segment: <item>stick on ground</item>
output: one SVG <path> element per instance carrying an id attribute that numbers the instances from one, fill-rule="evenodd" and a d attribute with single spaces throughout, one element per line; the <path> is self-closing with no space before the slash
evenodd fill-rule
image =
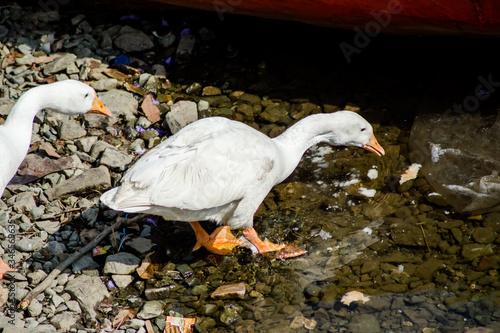
<path id="1" fill-rule="evenodd" d="M 35 297 L 49 287 L 54 279 L 63 271 L 83 255 L 95 247 L 107 236 L 112 232 L 123 226 L 136 222 L 142 219 L 145 216 L 141 214 L 129 219 L 121 217 L 116 220 L 115 224 L 106 228 L 92 241 L 72 254 L 55 268 L 41 283 L 28 293 L 18 307 L 24 310 L 28 307 L 34 297 Z"/>

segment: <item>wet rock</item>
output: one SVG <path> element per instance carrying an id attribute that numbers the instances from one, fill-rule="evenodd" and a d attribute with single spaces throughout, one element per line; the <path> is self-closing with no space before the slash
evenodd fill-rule
<path id="1" fill-rule="evenodd" d="M 228 304 L 223 307 L 223 309 L 219 319 L 224 325 L 228 326 L 232 324 L 234 324 L 240 320 L 241 320 L 241 316 L 239 314 L 242 310 L 242 308 L 237 305 L 233 304 Z"/>
<path id="2" fill-rule="evenodd" d="M 216 289 L 211 295 L 212 298 L 221 299 L 240 298 L 240 299 L 244 298 L 244 297 L 246 293 L 246 288 L 244 284 L 242 283 L 236 283 L 238 284 L 233 284 L 221 286 Z"/>
<path id="3" fill-rule="evenodd" d="M 125 275 L 133 273 L 137 267 L 139 267 L 141 260 L 132 254 L 124 252 L 121 252 L 114 255 L 110 255 L 106 258 L 106 262 L 103 269 L 103 273 L 108 274 L 114 274 Z"/>
<path id="4" fill-rule="evenodd" d="M 462 255 L 465 259 L 470 260 L 483 256 L 487 256 L 493 254 L 494 252 L 493 248 L 491 244 L 465 244 L 462 248 Z"/>
<path id="5" fill-rule="evenodd" d="M 381 332 L 380 326 L 379 322 L 375 316 L 370 314 L 363 314 L 354 317 L 348 325 L 349 330 L 353 333 L 360 333 L 369 332 L 376 333 Z"/>
<path id="6" fill-rule="evenodd" d="M 65 291 L 69 293 L 74 300 L 78 301 L 83 312 L 87 320 L 95 320 L 97 314 L 95 310 L 96 306 L 106 297 L 110 296 L 105 286 L 102 282 L 99 277 L 92 277 L 85 275 L 79 275 L 66 284 Z"/>
<path id="7" fill-rule="evenodd" d="M 155 300 L 151 301 L 147 301 L 143 306 L 137 315 L 137 318 L 142 319 L 151 319 L 157 317 L 163 313 L 163 310 L 164 302 L 158 300 Z"/>
<path id="8" fill-rule="evenodd" d="M 487 227 L 488 228 L 476 228 L 476 229 L 472 235 L 472 237 L 476 243 L 487 244 L 491 243 L 495 240 L 496 236 L 492 229 Z"/>
<path id="9" fill-rule="evenodd" d="M 116 286 L 121 289 L 125 288 L 134 281 L 134 277 L 130 275 L 125 275 L 113 274 L 111 277 Z"/>
<path id="10" fill-rule="evenodd" d="M 88 193 L 95 193 L 95 191 L 102 191 L 111 187 L 111 178 L 108 169 L 104 166 L 99 166 L 99 167 L 88 170 L 77 176 L 67 180 L 53 188 L 46 190 L 45 195 L 51 200 L 76 194 L 81 195 Z"/>
<path id="11" fill-rule="evenodd" d="M 313 330 L 315 329 L 317 324 L 316 320 L 312 319 L 308 319 L 302 315 L 294 318 L 290 325 L 290 329 L 292 329 L 296 330 L 302 328 L 304 328 L 308 330 Z"/>
<path id="12" fill-rule="evenodd" d="M 444 267 L 445 262 L 442 260 L 441 260 L 433 258 L 426 260 L 425 262 L 418 266 L 414 273 L 417 277 L 427 280 L 431 280 L 431 279 L 435 272 Z"/>

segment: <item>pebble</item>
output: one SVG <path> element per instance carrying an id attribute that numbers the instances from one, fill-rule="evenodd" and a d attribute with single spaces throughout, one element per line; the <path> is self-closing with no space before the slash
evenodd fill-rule
<path id="1" fill-rule="evenodd" d="M 121 252 L 114 255 L 110 255 L 106 258 L 106 262 L 103 269 L 103 273 L 108 274 L 118 274 L 125 275 L 133 273 L 137 267 L 139 267 L 141 260 L 132 254 L 124 252 Z"/>
<path id="2" fill-rule="evenodd" d="M 137 318 L 142 319 L 151 319 L 157 317 L 163 313 L 163 309 L 164 303 L 163 301 L 155 300 L 151 300 L 153 301 L 149 301 L 145 302 L 143 306 L 137 315 Z"/>

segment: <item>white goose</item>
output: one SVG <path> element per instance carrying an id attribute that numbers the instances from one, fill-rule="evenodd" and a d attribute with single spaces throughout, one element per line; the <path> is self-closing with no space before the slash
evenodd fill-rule
<path id="1" fill-rule="evenodd" d="M 50 84 L 38 86 L 29 90 L 21 96 L 17 102 L 13 107 L 4 124 L 0 126 L 0 199 L 9 181 L 10 181 L 15 174 L 18 168 L 24 159 L 28 151 L 31 139 L 33 121 L 36 114 L 43 109 L 51 109 L 65 114 L 74 115 L 89 113 L 99 113 L 107 116 L 111 116 L 110 112 L 97 97 L 96 93 L 93 88 L 81 82 L 73 80 L 66 80 Z"/>
<path id="2" fill-rule="evenodd" d="M 272 139 L 251 127 L 239 122 L 217 117 L 205 118 L 192 123 L 145 154 L 124 175 L 119 186 L 104 193 L 99 200 L 112 209 L 132 213 L 147 213 L 161 216 L 165 219 L 190 222 L 198 240 L 194 250 L 202 246 L 214 253 L 226 255 L 241 242 L 231 235 L 229 229 L 242 229 L 243 236 L 255 246 L 260 253 L 279 250 L 285 245 L 277 245 L 260 239 L 253 227 L 253 215 L 273 186 L 285 180 L 295 169 L 305 151 L 313 145 L 324 142 L 336 146 L 354 146 L 364 148 L 380 156 L 386 154 L 374 137 L 372 127 L 364 118 L 350 111 L 340 111 L 335 113 L 311 115 L 298 122 L 276 138 Z M 200 220 L 210 220 L 225 226 L 218 228 L 209 236 L 199 223 Z"/>

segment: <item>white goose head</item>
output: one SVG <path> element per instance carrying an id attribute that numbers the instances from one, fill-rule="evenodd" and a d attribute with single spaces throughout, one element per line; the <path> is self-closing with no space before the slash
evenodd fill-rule
<path id="1" fill-rule="evenodd" d="M 372 126 L 361 116 L 356 113 L 349 111 L 339 111 L 328 115 L 322 119 L 326 123 L 321 127 L 329 129 L 321 136 L 320 141 L 336 146 L 353 146 L 363 148 L 380 156 L 384 155 L 385 152 L 376 139 L 374 135 Z"/>
<path id="2" fill-rule="evenodd" d="M 42 107 L 66 114 L 73 115 L 88 113 L 95 113 L 107 116 L 111 116 L 110 112 L 97 97 L 95 90 L 86 84 L 75 80 L 66 80 L 43 86 L 44 90 L 42 93 L 46 93 L 52 97 L 46 100 L 44 97 L 45 103 Z"/>

